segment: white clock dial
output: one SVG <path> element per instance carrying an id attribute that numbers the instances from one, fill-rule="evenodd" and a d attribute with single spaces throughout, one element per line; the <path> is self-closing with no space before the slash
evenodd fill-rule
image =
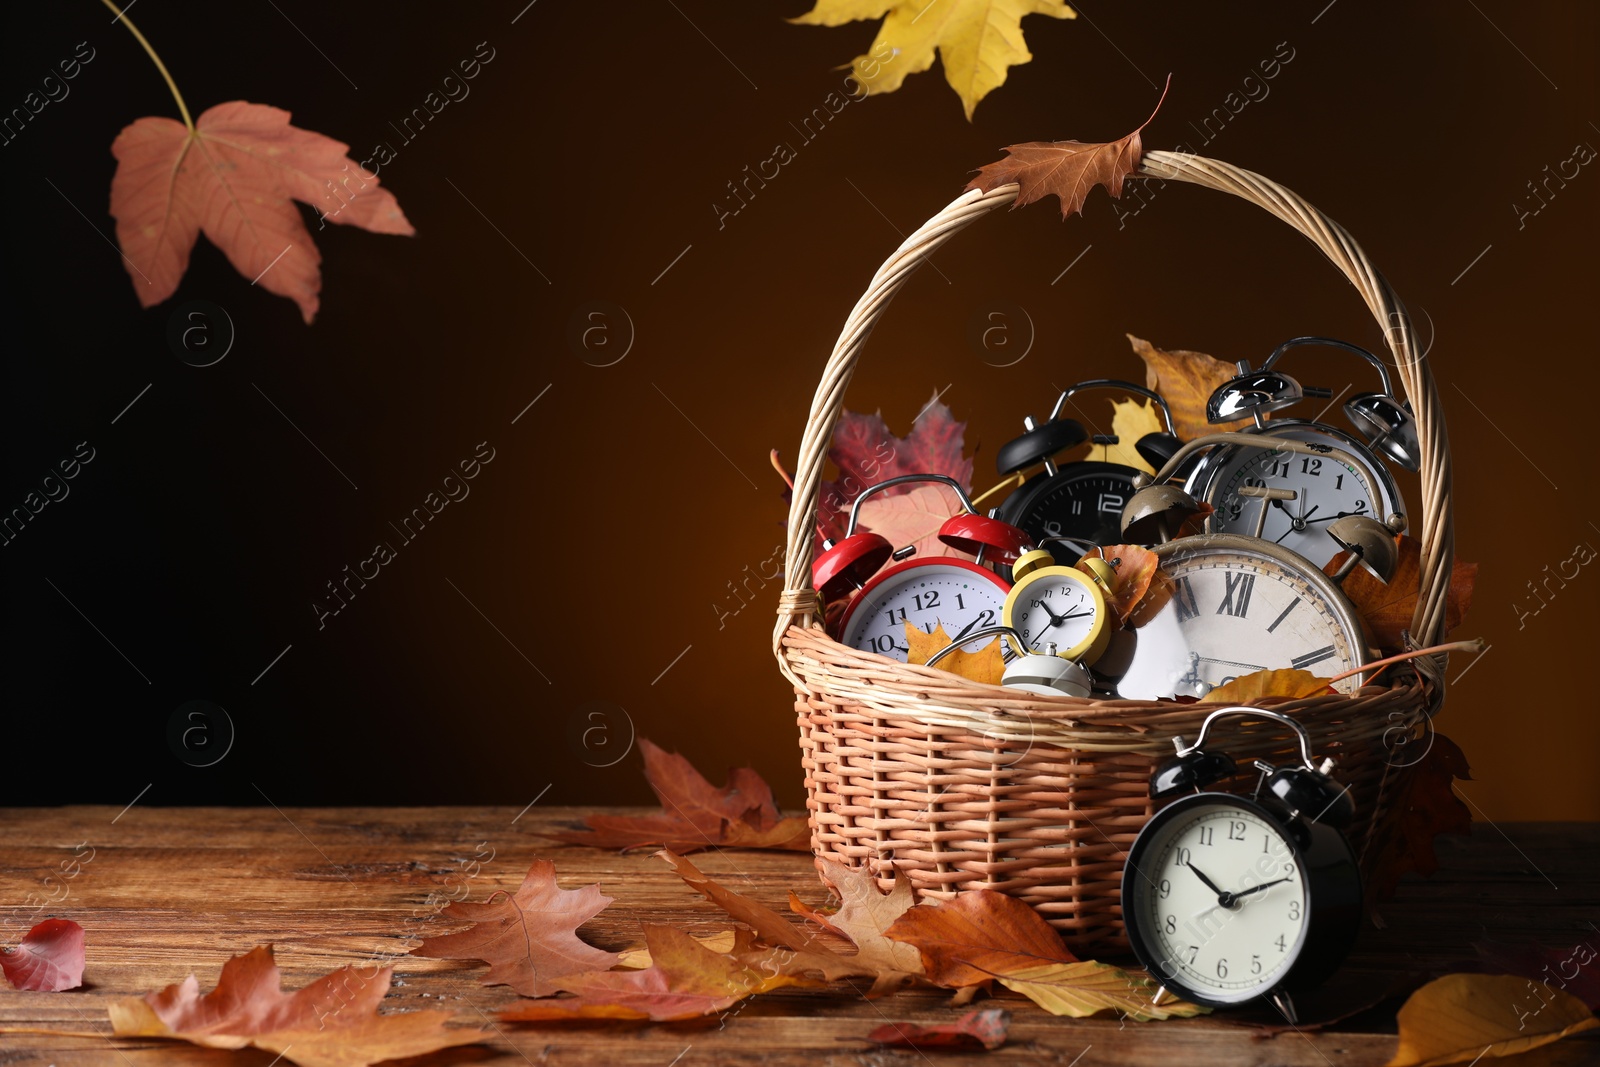
<path id="1" fill-rule="evenodd" d="M 1299 955 L 1308 926 L 1308 903 L 1303 873 L 1280 827 L 1253 810 L 1220 802 L 1193 808 L 1161 827 L 1142 853 L 1138 872 L 1130 867 L 1125 888 L 1146 946 L 1167 963 L 1162 967 L 1181 983 L 1217 1001 L 1231 1003 L 1250 999 L 1285 975 Z"/>
<path id="2" fill-rule="evenodd" d="M 1076 647 L 1088 638 L 1096 621 L 1097 605 L 1085 584 L 1066 579 L 1046 579 L 1036 580 L 1027 586 L 1014 606 L 1010 624 L 1019 631 L 1029 648 L 1042 652 L 1048 643 L 1053 643 L 1062 651 Z"/>
<path id="3" fill-rule="evenodd" d="M 1132 661 L 1117 685 L 1118 696 L 1134 699 L 1158 699 L 1177 696 L 1200 697 L 1235 678 L 1262 670 L 1297 668 L 1328 678 L 1366 662 L 1359 621 L 1332 583 L 1298 557 L 1263 542 L 1224 534 L 1183 539 L 1160 547 L 1161 571 L 1167 579 L 1160 608 L 1136 629 Z M 1353 691 L 1359 679 L 1352 677 L 1336 684 L 1343 691 Z"/>
<path id="4" fill-rule="evenodd" d="M 952 641 L 973 630 L 999 624 L 1008 588 L 993 574 L 973 565 L 955 562 L 923 562 L 886 572 L 866 586 L 850 607 L 841 627 L 842 644 L 907 662 L 908 653 L 904 626 L 908 622 L 930 634 L 940 624 Z M 962 647 L 973 652 L 995 639 L 987 636 Z"/>
<path id="5" fill-rule="evenodd" d="M 1347 515 L 1374 515 L 1380 503 L 1384 514 L 1401 509 L 1392 483 L 1372 486 L 1358 468 L 1333 456 L 1312 456 L 1234 447 L 1219 454 L 1215 462 L 1198 468 L 1189 490 L 1216 508 L 1207 525 L 1211 532 L 1254 534 L 1263 506 L 1267 509 L 1261 537 L 1301 555 L 1320 568 L 1342 549 L 1327 532 L 1330 523 Z M 1352 438 L 1332 430 L 1299 425 L 1269 426 L 1265 435 L 1330 447 L 1359 455 L 1382 480 L 1388 478 L 1381 462 Z M 1267 500 L 1240 495 L 1246 485 L 1293 490 L 1297 497 L 1292 501 Z"/>

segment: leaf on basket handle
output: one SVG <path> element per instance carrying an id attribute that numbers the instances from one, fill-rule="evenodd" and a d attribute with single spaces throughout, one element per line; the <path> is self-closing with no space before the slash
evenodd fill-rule
<path id="1" fill-rule="evenodd" d="M 1004 661 L 999 638 L 973 653 L 959 648 L 942 658 L 935 667 L 981 683 L 999 685 L 1004 673 Z M 926 664 L 931 657 L 949 644 L 951 640 L 940 623 L 930 633 L 924 632 L 908 620 L 904 625 L 908 644 L 908 662 L 912 664 Z"/>

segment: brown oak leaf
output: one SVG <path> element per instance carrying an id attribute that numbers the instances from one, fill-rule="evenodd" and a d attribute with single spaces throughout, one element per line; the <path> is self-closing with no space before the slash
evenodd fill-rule
<path id="1" fill-rule="evenodd" d="M 1127 334 L 1134 351 L 1146 364 L 1146 386 L 1162 395 L 1170 406 L 1177 435 L 1186 441 L 1211 433 L 1241 430 L 1254 424 L 1252 419 L 1212 424 L 1206 417 L 1207 402 L 1217 387 L 1239 374 L 1236 365 L 1197 351 L 1159 349 L 1143 339 Z"/>
<path id="2" fill-rule="evenodd" d="M 917 947 L 887 938 L 888 928 L 902 915 L 918 903 L 909 882 L 897 875 L 892 889 L 887 894 L 880 890 L 876 878 L 867 870 L 829 861 L 821 871 L 821 877 L 841 903 L 835 912 L 824 913 L 805 905 L 794 892 L 790 894 L 790 909 L 852 943 L 857 949 L 856 960 L 883 973 L 923 974 L 923 967 Z"/>
<path id="3" fill-rule="evenodd" d="M 1342 589 L 1366 622 L 1380 647 L 1391 652 L 1404 649 L 1402 631 L 1410 629 L 1420 592 L 1422 542 L 1407 535 L 1396 537 L 1399 561 L 1387 583 L 1365 566 L 1356 566 L 1343 580 Z M 1447 634 L 1459 625 L 1470 606 L 1479 564 L 1453 560 L 1443 633 Z M 1323 569 L 1332 575 L 1345 561 L 1349 553 L 1339 552 Z"/>
<path id="4" fill-rule="evenodd" d="M 886 934 L 919 950 L 927 978 L 940 986 L 955 987 L 981 984 L 1003 974 L 1043 964 L 1077 962 L 1052 926 L 1026 903 L 998 891 L 982 890 L 960 894 L 954 901 L 909 909 L 892 924 Z"/>
<path id="5" fill-rule="evenodd" d="M 1148 592 L 1159 566 L 1159 559 L 1153 551 L 1138 545 L 1115 545 L 1102 548 L 1101 557 L 1112 563 L 1117 575 L 1117 588 L 1108 599 L 1109 605 L 1119 621 L 1126 622 L 1134 613 Z"/>
<path id="6" fill-rule="evenodd" d="M 596 949 L 578 938 L 575 930 L 613 902 L 594 884 L 578 890 L 562 890 L 556 883 L 554 863 L 542 860 L 534 862 L 516 893 L 499 890 L 482 903 L 454 902 L 439 912 L 445 918 L 473 922 L 473 927 L 462 932 L 428 938 L 411 951 L 413 955 L 447 959 L 481 960 L 491 966 L 481 982 L 485 985 L 506 985 L 525 996 L 538 997 L 554 993 L 565 976 L 605 969 L 617 963 L 617 954 Z"/>
<path id="7" fill-rule="evenodd" d="M 257 1047 L 303 1067 L 357 1067 L 482 1041 L 485 1033 L 472 1028 L 446 1028 L 455 1014 L 429 1009 L 379 1015 L 378 1008 L 390 988 L 393 968 L 344 967 L 292 993 L 284 993 L 271 946 L 260 946 L 225 963 L 215 989 L 201 996 L 195 976 L 144 997 L 115 1000 L 108 1008 L 116 1037 L 169 1038 L 211 1048 Z"/>

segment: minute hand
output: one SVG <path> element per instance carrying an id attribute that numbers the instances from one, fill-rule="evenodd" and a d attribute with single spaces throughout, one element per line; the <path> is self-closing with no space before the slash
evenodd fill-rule
<path id="1" fill-rule="evenodd" d="M 1261 892 L 1273 886 L 1291 880 L 1287 877 L 1268 882 L 1231 894 L 1232 898 L 1236 901 L 1256 893 Z"/>

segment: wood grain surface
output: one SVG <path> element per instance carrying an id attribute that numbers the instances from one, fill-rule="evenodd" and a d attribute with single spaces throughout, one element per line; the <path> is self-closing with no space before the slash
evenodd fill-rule
<path id="1" fill-rule="evenodd" d="M 533 858 L 553 859 L 565 888 L 596 882 L 617 902 L 581 931 L 591 943 L 614 950 L 638 942 L 641 921 L 667 922 L 697 933 L 726 927 L 725 918 L 647 852 L 629 855 L 559 845 L 541 832 L 572 825 L 583 812 L 564 808 L 188 809 L 135 806 L 0 810 L 0 942 L 12 943 L 33 923 L 53 914 L 74 919 L 87 928 L 86 988 L 55 994 L 0 990 L 0 1026 L 99 1031 L 105 1038 L 0 1034 L 0 1065 L 147 1067 L 193 1064 L 270 1067 L 271 1054 L 197 1049 L 182 1044 L 111 1038 L 106 1004 L 179 981 L 193 971 L 208 990 L 228 956 L 271 942 L 289 989 L 347 963 L 393 962 L 397 977 L 384 1011 L 443 1006 L 488 1030 L 486 1044 L 446 1051 L 408 1063 L 692 1067 L 703 1064 L 878 1065 L 976 1062 L 1075 1065 L 1285 1064 L 1312 1067 L 1384 1064 L 1395 1050 L 1393 1001 L 1320 1030 L 1268 1032 L 1269 1013 L 1248 1011 L 1163 1023 L 1056 1019 L 1010 993 L 994 1000 L 1014 1013 L 1009 1043 L 994 1053 L 967 1055 L 876 1050 L 862 1036 L 885 1021 L 945 1022 L 957 1015 L 940 990 L 913 990 L 870 1001 L 850 989 L 777 991 L 695 1024 L 529 1028 L 496 1022 L 494 1013 L 518 998 L 503 987 L 481 986 L 481 964 L 407 957 L 418 936 L 462 928 L 436 914 L 447 898 L 480 900 L 496 889 L 514 889 Z M 1300 999 L 1302 1021 L 1337 1017 L 1411 975 L 1466 967 L 1475 960 L 1474 940 L 1568 947 L 1600 939 L 1600 824 L 1478 824 L 1470 838 L 1439 838 L 1442 870 L 1429 881 L 1408 881 L 1364 931 L 1346 967 L 1317 997 Z M 792 888 L 810 903 L 826 899 L 806 854 L 711 852 L 695 858 L 707 874 L 782 911 Z M 1519 1065 L 1600 1063 L 1600 1039 L 1592 1032 L 1517 1057 Z"/>

